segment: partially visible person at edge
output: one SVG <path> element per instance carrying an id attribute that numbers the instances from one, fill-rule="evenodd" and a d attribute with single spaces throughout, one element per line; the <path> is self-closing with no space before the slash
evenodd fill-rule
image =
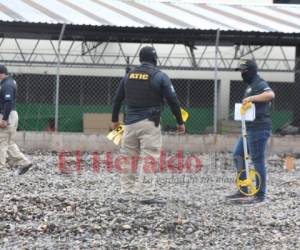
<path id="1" fill-rule="evenodd" d="M 179 102 L 171 81 L 168 76 L 157 68 L 157 53 L 153 47 L 146 46 L 141 49 L 139 53 L 139 58 L 141 65 L 129 71 L 121 81 L 115 95 L 113 103 L 112 120 L 112 128 L 116 128 L 120 125 L 118 116 L 121 106 L 124 100 L 126 110 L 125 123 L 125 129 L 122 141 L 121 150 L 121 154 L 131 158 L 140 156 L 142 160 L 146 157 L 153 157 L 158 162 L 159 157 L 162 144 L 160 121 L 160 116 L 163 105 L 163 99 L 166 99 L 177 122 L 177 129 L 179 133 L 185 133 L 185 127 L 182 118 Z M 128 163 L 125 167 L 121 167 L 126 170 L 121 175 L 121 191 L 119 199 L 120 202 L 127 202 L 137 194 L 140 202 L 144 204 L 164 203 L 164 199 L 158 195 L 155 185 L 155 171 L 146 171 L 142 165 L 133 172 Z"/>
<path id="2" fill-rule="evenodd" d="M 7 159 L 10 158 L 13 167 L 17 168 L 16 174 L 23 174 L 28 171 L 32 164 L 24 154 L 20 151 L 18 146 L 14 141 L 14 137 L 16 133 L 18 124 L 18 114 L 16 110 L 16 98 L 17 88 L 16 81 L 8 74 L 8 70 L 4 65 L 0 65 L 0 87 L 1 85 L 0 94 L 0 105 L 1 110 L 0 119 L 0 167 L 5 167 L 7 163 Z"/>
<path id="3" fill-rule="evenodd" d="M 244 97 L 242 101 L 243 104 L 250 102 L 255 103 L 256 117 L 254 121 L 247 121 L 246 124 L 248 149 L 255 169 L 261 177 L 261 185 L 254 197 L 250 198 L 249 202 L 261 202 L 265 200 L 266 196 L 266 173 L 265 158 L 267 143 L 272 131 L 272 126 L 270 116 L 270 112 L 271 102 L 275 95 L 268 83 L 259 76 L 257 72 L 257 65 L 255 60 L 241 60 L 239 68 L 237 70 L 241 72 L 242 79 L 247 85 Z M 234 162 L 238 172 L 245 169 L 243 143 L 242 137 L 240 137 L 235 146 L 233 154 Z M 226 197 L 233 200 L 238 199 L 242 200 L 249 197 L 238 191 L 234 194 Z M 245 170 L 240 179 L 245 179 L 246 175 Z M 247 189 L 243 189 L 242 192 L 247 192 Z M 259 187 L 257 182 L 257 188 Z"/>

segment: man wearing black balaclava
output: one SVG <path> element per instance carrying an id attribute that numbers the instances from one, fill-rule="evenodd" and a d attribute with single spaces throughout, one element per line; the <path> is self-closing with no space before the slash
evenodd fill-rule
<path id="1" fill-rule="evenodd" d="M 262 181 L 258 191 L 255 196 L 250 202 L 261 202 L 265 200 L 266 194 L 266 179 L 265 156 L 266 148 L 268 139 L 271 135 L 272 127 L 270 116 L 270 110 L 271 100 L 276 96 L 266 81 L 263 80 L 257 73 L 257 63 L 253 60 L 241 60 L 239 68 L 235 70 L 240 71 L 246 87 L 243 103 L 251 102 L 255 104 L 256 116 L 255 121 L 247 121 L 246 124 L 249 151 L 254 167 L 261 177 Z M 245 168 L 244 161 L 244 154 L 242 137 L 240 137 L 234 149 L 233 158 L 234 156 L 234 162 L 238 172 Z M 226 197 L 229 199 L 243 199 L 248 197 L 239 192 Z M 245 172 L 241 175 L 241 179 L 246 179 Z"/>
<path id="2" fill-rule="evenodd" d="M 175 91 L 168 76 L 157 68 L 157 55 L 154 47 L 146 46 L 140 50 L 139 57 L 141 65 L 128 72 L 126 76 L 122 79 L 114 97 L 112 116 L 112 128 L 117 128 L 119 124 L 118 116 L 123 100 L 125 103 L 126 114 L 125 119 L 125 129 L 122 141 L 121 152 L 125 163 L 119 169 L 121 172 L 121 193 L 119 199 L 120 202 L 127 202 L 137 194 L 140 202 L 144 204 L 163 203 L 164 201 L 156 194 L 155 185 L 155 173 L 158 169 L 159 158 L 162 144 L 160 125 L 160 115 L 163 104 L 164 97 L 167 101 L 175 118 L 176 116 L 178 132 L 183 134 L 185 131 L 179 104 Z M 140 159 L 142 166 L 135 168 L 135 163 L 136 159 Z"/>

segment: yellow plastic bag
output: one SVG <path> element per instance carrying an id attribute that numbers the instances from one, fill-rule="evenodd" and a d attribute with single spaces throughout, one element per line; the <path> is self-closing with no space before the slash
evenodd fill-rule
<path id="1" fill-rule="evenodd" d="M 189 116 L 189 113 L 185 110 L 182 108 L 180 108 L 182 116 L 183 122 L 186 122 Z"/>
<path id="2" fill-rule="evenodd" d="M 250 109 L 252 106 L 252 102 L 248 102 L 246 103 L 242 105 L 241 104 L 240 113 L 241 115 L 245 115 L 248 109 Z"/>
<path id="3" fill-rule="evenodd" d="M 114 144 L 118 145 L 122 142 L 121 141 L 124 131 L 124 125 L 120 125 L 120 126 L 110 132 L 107 136 L 108 139 L 112 141 L 113 141 Z"/>

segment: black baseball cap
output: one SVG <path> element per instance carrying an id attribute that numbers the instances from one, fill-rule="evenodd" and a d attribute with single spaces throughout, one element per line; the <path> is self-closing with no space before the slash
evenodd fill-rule
<path id="1" fill-rule="evenodd" d="M 7 69 L 4 65 L 0 65 L 0 75 L 1 73 L 8 74 L 8 70 Z"/>
<path id="2" fill-rule="evenodd" d="M 240 62 L 239 67 L 235 69 L 235 71 L 248 70 L 257 70 L 257 65 L 255 60 L 253 59 L 244 59 L 240 60 Z"/>

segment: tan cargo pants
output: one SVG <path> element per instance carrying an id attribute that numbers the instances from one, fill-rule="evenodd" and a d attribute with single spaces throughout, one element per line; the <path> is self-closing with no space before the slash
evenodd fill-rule
<path id="1" fill-rule="evenodd" d="M 122 156 L 131 160 L 122 166 L 124 171 L 121 175 L 121 193 L 136 193 L 143 198 L 153 198 L 155 194 L 155 169 L 158 170 L 159 157 L 162 144 L 162 140 L 160 126 L 155 127 L 154 122 L 147 120 L 142 120 L 142 121 L 129 125 L 125 126 L 124 134 L 122 142 L 121 152 Z M 138 159 L 137 164 L 134 161 Z M 137 167 L 134 169 L 135 164 Z M 155 162 L 152 160 L 155 159 Z"/>
<path id="2" fill-rule="evenodd" d="M 18 124 L 18 113 L 15 111 L 11 111 L 8 121 L 8 126 L 5 128 L 0 128 L 0 167 L 4 167 L 6 165 L 8 157 L 10 158 L 15 166 L 21 166 L 28 165 L 30 162 L 25 155 L 21 152 L 20 151 L 18 147 L 14 141 L 14 137 L 16 133 Z M 2 120 L 2 116 L 0 113 L 0 120 Z"/>

